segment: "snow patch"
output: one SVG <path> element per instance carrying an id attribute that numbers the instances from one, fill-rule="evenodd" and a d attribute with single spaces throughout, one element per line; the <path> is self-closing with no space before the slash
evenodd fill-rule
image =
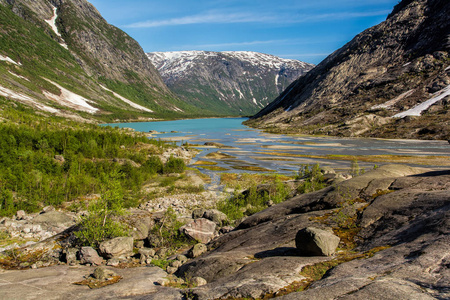
<path id="1" fill-rule="evenodd" d="M 58 112 L 58 110 L 48 106 L 41 104 L 37 102 L 32 98 L 24 94 L 16 92 L 7 88 L 0 86 L 0 96 L 21 101 L 22 101 L 28 104 L 36 107 L 41 110 L 48 111 L 46 112 L 54 113 Z"/>
<path id="2" fill-rule="evenodd" d="M 450 95 L 450 85 L 448 85 L 448 86 L 441 90 L 433 94 L 434 97 L 404 112 L 394 115 L 393 118 L 402 118 L 408 116 L 420 116 L 423 111 L 427 109 L 432 105 L 445 97 Z"/>
<path id="3" fill-rule="evenodd" d="M 236 89 L 239 94 L 240 98 L 240 99 L 244 99 L 244 96 L 242 92 L 238 89 Z"/>
<path id="4" fill-rule="evenodd" d="M 57 8 L 55 7 L 53 7 L 53 14 L 52 18 L 51 18 L 47 20 L 43 20 L 50 26 L 57 36 L 62 38 L 62 36 L 59 31 L 56 25 L 56 20 L 58 17 L 57 12 Z M 60 43 L 61 46 L 67 49 L 69 49 L 68 48 L 67 44 L 63 43 Z"/>
<path id="5" fill-rule="evenodd" d="M 443 71 L 447 71 L 450 70 L 450 66 L 449 66 Z"/>
<path id="6" fill-rule="evenodd" d="M 415 90 L 410 90 L 406 92 L 393 99 L 390 100 L 382 104 L 376 105 L 371 107 L 371 110 L 381 109 L 384 108 L 388 108 L 394 105 L 399 101 L 411 95 Z"/>
<path id="7" fill-rule="evenodd" d="M 255 98 L 253 98 L 253 101 L 255 105 L 259 105 L 258 104 Z"/>
<path id="8" fill-rule="evenodd" d="M 275 78 L 275 85 L 277 86 L 278 85 L 279 75 L 278 73 Z"/>
<path id="9" fill-rule="evenodd" d="M 66 89 L 59 85 L 47 79 L 51 83 L 60 89 L 61 93 L 60 95 L 55 95 L 47 91 L 43 91 L 43 93 L 47 98 L 47 99 L 55 101 L 60 104 L 76 110 L 83 111 L 87 112 L 92 114 L 97 112 L 99 110 L 87 103 L 90 102 L 94 102 L 85 98 Z"/>
<path id="10" fill-rule="evenodd" d="M 27 81 L 31 81 L 29 79 L 23 76 L 17 74 L 10 71 L 7 72 L 14 76 L 18 78 L 23 79 Z"/>
<path id="11" fill-rule="evenodd" d="M 180 109 L 175 106 L 174 108 L 173 106 L 173 110 L 181 112 L 182 112 L 184 111 Z"/>
<path id="12" fill-rule="evenodd" d="M 153 111 L 147 108 L 137 104 L 130 100 L 122 96 L 107 88 L 101 85 L 100 86 L 101 88 L 112 93 L 114 96 L 118 98 L 124 102 L 137 109 L 148 112 L 153 112 Z"/>
<path id="13" fill-rule="evenodd" d="M 0 61 L 5 61 L 16 65 L 20 65 L 19 66 L 23 64 L 19 63 L 18 63 L 13 60 L 7 56 L 4 56 L 0 54 Z"/>

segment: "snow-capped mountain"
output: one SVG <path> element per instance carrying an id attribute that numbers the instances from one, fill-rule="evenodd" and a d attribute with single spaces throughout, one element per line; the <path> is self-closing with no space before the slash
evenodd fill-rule
<path id="1" fill-rule="evenodd" d="M 315 66 L 314 65 L 295 60 L 281 58 L 271 55 L 261 53 L 244 51 L 230 52 L 188 51 L 180 51 L 176 52 L 155 52 L 146 54 L 159 71 L 164 81 L 172 91 L 185 101 L 198 107 L 222 114 L 251 114 L 263 108 L 292 82 Z"/>

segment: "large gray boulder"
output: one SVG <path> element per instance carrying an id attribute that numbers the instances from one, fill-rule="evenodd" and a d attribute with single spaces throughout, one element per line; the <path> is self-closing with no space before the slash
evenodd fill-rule
<path id="1" fill-rule="evenodd" d="M 193 220 L 193 221 L 185 225 L 180 228 L 181 232 L 191 238 L 196 240 L 201 243 L 208 243 L 214 236 L 216 227 L 215 223 L 209 220 L 204 218 Z"/>
<path id="2" fill-rule="evenodd" d="M 331 232 L 313 227 L 309 227 L 303 229 L 298 232 L 295 239 L 295 243 L 300 255 L 309 256 L 330 256 L 334 254 L 338 245 L 341 239 L 335 235 Z"/>
<path id="3" fill-rule="evenodd" d="M 102 242 L 99 246 L 99 249 L 102 255 L 107 258 L 111 258 L 124 257 L 129 256 L 133 254 L 133 241 L 134 241 L 132 237 L 118 237 L 113 239 Z"/>
<path id="4" fill-rule="evenodd" d="M 99 256 L 96 250 L 91 247 L 82 247 L 80 251 L 80 259 L 82 264 L 86 264 L 101 265 L 103 261 L 102 257 Z"/>

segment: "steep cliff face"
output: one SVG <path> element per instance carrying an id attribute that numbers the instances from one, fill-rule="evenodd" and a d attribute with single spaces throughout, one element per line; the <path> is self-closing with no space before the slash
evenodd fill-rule
<path id="1" fill-rule="evenodd" d="M 107 118 L 168 117 L 187 115 L 196 110 L 178 99 L 166 86 L 138 43 L 121 30 L 107 23 L 93 5 L 84 0 L 0 0 L 2 30 L 0 34 L 0 55 L 12 59 L 16 64 L 4 60 L 0 61 L 0 84 L 3 88 L 2 96 L 31 105 L 40 110 L 45 106 L 47 112 L 65 115 L 78 115 L 79 111 L 90 112 L 93 118 Z"/>
<path id="2" fill-rule="evenodd" d="M 334 52 L 314 69 L 293 83 L 270 104 L 255 115 L 250 125 L 278 131 L 302 132 L 349 136 L 366 136 L 439 139 L 446 139 L 450 137 L 450 119 L 448 98 L 450 87 L 450 64 L 448 52 L 450 48 L 450 2 L 443 0 L 409 0 L 400 2 L 384 22 L 361 33 L 342 48 Z"/>
<path id="3" fill-rule="evenodd" d="M 284 59 L 270 55 L 253 52 L 220 52 L 198 51 L 182 51 L 178 52 L 163 52 L 147 53 L 149 58 L 157 68 L 168 87 L 182 99 L 191 104 L 203 109 L 207 109 L 220 114 L 253 114 L 269 103 L 269 101 L 275 97 L 297 78 L 312 69 L 313 65 L 295 60 Z"/>

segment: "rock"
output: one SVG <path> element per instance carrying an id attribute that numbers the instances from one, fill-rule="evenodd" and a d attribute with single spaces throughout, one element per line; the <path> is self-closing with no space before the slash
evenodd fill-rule
<path id="1" fill-rule="evenodd" d="M 203 278 L 198 276 L 191 278 L 191 283 L 195 286 L 197 287 L 206 285 L 207 283 L 207 281 Z"/>
<path id="2" fill-rule="evenodd" d="M 66 161 L 65 160 L 63 156 L 61 155 L 55 155 L 54 158 L 55 160 L 62 163 Z"/>
<path id="3" fill-rule="evenodd" d="M 225 234 L 230 232 L 235 228 L 232 226 L 227 226 L 220 228 L 219 233 L 221 234 Z"/>
<path id="4" fill-rule="evenodd" d="M 118 237 L 113 239 L 102 242 L 99 246 L 100 253 L 104 256 L 108 258 L 119 257 L 124 257 L 129 256 L 133 254 L 133 241 L 134 241 L 132 237 Z"/>
<path id="5" fill-rule="evenodd" d="M 161 258 L 165 258 L 168 254 L 169 253 L 169 249 L 164 247 L 162 248 L 160 248 L 156 253 L 157 256 Z"/>
<path id="6" fill-rule="evenodd" d="M 156 248 L 161 247 L 163 244 L 163 239 L 159 236 L 155 234 L 150 233 L 147 238 L 148 243 L 151 247 Z"/>
<path id="7" fill-rule="evenodd" d="M 203 243 L 199 243 L 195 245 L 190 249 L 188 254 L 190 258 L 195 258 L 207 252 L 207 248 L 206 245 L 202 244 Z"/>
<path id="8" fill-rule="evenodd" d="M 168 266 L 166 269 L 167 273 L 170 274 L 174 274 L 178 269 L 177 267 Z"/>
<path id="9" fill-rule="evenodd" d="M 219 226 L 221 226 L 225 224 L 228 220 L 228 217 L 222 212 L 216 209 L 209 209 L 204 212 L 203 217 L 204 218 L 209 220 L 212 221 Z"/>
<path id="10" fill-rule="evenodd" d="M 176 256 L 176 260 L 180 261 L 181 263 L 182 264 L 183 264 L 188 261 L 188 258 L 184 255 L 180 255 L 182 254 Z"/>
<path id="11" fill-rule="evenodd" d="M 117 267 L 120 263 L 120 260 L 116 258 L 112 258 L 107 261 L 107 266 Z"/>
<path id="12" fill-rule="evenodd" d="M 91 247 L 82 247 L 80 251 L 80 259 L 82 264 L 86 264 L 101 265 L 103 261 L 103 260 L 98 254 L 96 250 Z"/>
<path id="13" fill-rule="evenodd" d="M 55 208 L 53 206 L 49 205 L 50 206 L 45 206 L 42 210 L 43 213 L 46 213 L 51 211 L 55 211 Z"/>
<path id="14" fill-rule="evenodd" d="M 209 220 L 204 218 L 200 218 L 195 220 L 188 224 L 181 227 L 179 230 L 188 236 L 202 243 L 208 243 L 214 237 L 216 225 L 215 223 Z"/>
<path id="15" fill-rule="evenodd" d="M 297 249 L 301 255 L 310 256 L 330 256 L 334 254 L 338 245 L 340 241 L 340 238 L 328 231 L 312 227 L 308 227 L 301 230 L 296 234 L 295 242 Z"/>
<path id="16" fill-rule="evenodd" d="M 18 220 L 22 220 L 26 215 L 25 211 L 24 210 L 20 210 L 16 212 L 16 219 Z"/>
<path id="17" fill-rule="evenodd" d="M 155 255 L 156 254 L 154 249 L 148 248 L 141 248 L 143 249 L 139 249 L 140 259 L 140 263 L 143 264 L 147 264 L 151 262 L 151 260 Z"/>
<path id="18" fill-rule="evenodd" d="M 75 218 L 71 217 L 66 214 L 62 212 L 56 211 L 50 211 L 39 215 L 32 219 L 33 223 L 40 223 L 48 225 L 57 227 L 60 226 L 70 226 L 74 224 L 75 224 Z"/>
<path id="19" fill-rule="evenodd" d="M 182 264 L 180 261 L 176 260 L 173 261 L 169 264 L 171 265 L 169 266 L 174 267 L 178 269 Z"/>
<path id="20" fill-rule="evenodd" d="M 104 267 L 98 267 L 94 270 L 93 275 L 93 277 L 99 280 L 108 280 L 118 275 L 113 271 Z"/>
<path id="21" fill-rule="evenodd" d="M 78 249 L 76 248 L 67 248 L 63 250 L 62 255 L 62 261 L 70 265 L 76 264 L 77 262 L 77 257 Z"/>
<path id="22" fill-rule="evenodd" d="M 199 208 L 192 210 L 192 219 L 197 219 L 202 218 L 206 210 L 206 209 Z"/>

